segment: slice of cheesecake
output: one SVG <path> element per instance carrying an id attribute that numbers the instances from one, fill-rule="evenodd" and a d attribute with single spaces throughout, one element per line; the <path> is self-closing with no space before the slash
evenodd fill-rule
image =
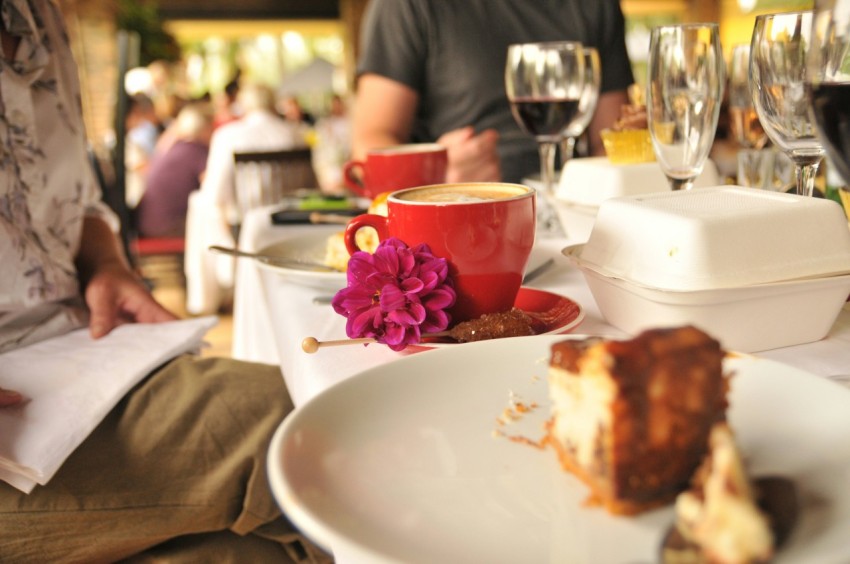
<path id="1" fill-rule="evenodd" d="M 707 451 L 709 431 L 714 424 L 725 419 L 727 383 L 722 370 L 723 352 L 718 342 L 694 327 L 649 330 L 631 340 L 619 341 L 597 339 L 561 341 L 551 347 L 549 382 L 552 415 L 547 424 L 546 442 L 555 449 L 563 467 L 578 476 L 591 490 L 591 502 L 600 503 L 614 514 L 633 514 L 670 502 L 688 486 L 690 478 Z"/>

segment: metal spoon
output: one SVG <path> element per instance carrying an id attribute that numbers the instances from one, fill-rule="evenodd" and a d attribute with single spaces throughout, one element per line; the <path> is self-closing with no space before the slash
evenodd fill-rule
<path id="1" fill-rule="evenodd" d="M 320 263 L 271 255 L 247 252 L 236 249 L 218 246 L 210 246 L 209 250 L 237 257 L 251 258 L 270 265 L 275 266 L 312 271 L 329 272 L 339 272 L 338 270 L 330 266 Z"/>

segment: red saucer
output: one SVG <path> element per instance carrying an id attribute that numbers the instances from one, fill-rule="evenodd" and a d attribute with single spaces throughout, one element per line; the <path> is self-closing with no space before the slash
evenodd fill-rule
<path id="1" fill-rule="evenodd" d="M 578 303 L 564 296 L 543 290 L 527 287 L 521 287 L 514 303 L 515 307 L 529 314 L 535 321 L 533 326 L 537 335 L 566 333 L 578 326 L 584 319 L 584 311 Z M 406 347 L 412 352 L 462 344 L 452 341 L 424 342 Z"/>
<path id="2" fill-rule="evenodd" d="M 537 335 L 566 333 L 579 325 L 584 318 L 584 312 L 579 304 L 564 296 L 538 289 L 527 287 L 520 287 L 514 306 L 531 315 L 538 323 L 535 327 Z"/>

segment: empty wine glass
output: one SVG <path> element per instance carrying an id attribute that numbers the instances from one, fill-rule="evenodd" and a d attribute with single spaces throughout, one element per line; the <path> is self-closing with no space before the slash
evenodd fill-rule
<path id="1" fill-rule="evenodd" d="M 809 72 L 808 76 L 812 110 L 820 138 L 833 166 L 842 177 L 845 184 L 850 184 L 850 0 L 816 0 L 814 12 L 810 51 L 808 60 Z"/>
<path id="2" fill-rule="evenodd" d="M 795 163 L 796 190 L 799 195 L 812 196 L 817 168 L 824 154 L 823 146 L 816 133 L 810 110 L 810 100 L 806 91 L 807 61 L 812 25 L 812 11 L 761 15 L 756 18 L 751 45 L 750 71 L 753 100 L 760 121 L 771 141 Z"/>
<path id="3" fill-rule="evenodd" d="M 601 69 L 598 51 L 594 48 L 585 46 L 583 50 L 585 59 L 585 81 L 579 104 L 579 109 L 576 115 L 564 130 L 561 145 L 561 167 L 565 165 L 567 161 L 573 157 L 577 138 L 585 131 L 593 117 L 597 106 L 601 82 Z"/>
<path id="4" fill-rule="evenodd" d="M 557 231 L 557 216 L 547 200 L 552 195 L 554 184 L 555 150 L 564 129 L 578 112 L 585 79 L 583 47 L 580 42 L 546 42 L 535 43 L 509 45 L 505 73 L 506 92 L 513 116 L 523 130 L 534 137 L 538 144 L 544 197 L 538 208 L 540 212 L 538 219 L 544 232 Z"/>
<path id="5" fill-rule="evenodd" d="M 655 27 L 651 32 L 647 95 L 647 120 L 657 160 L 670 181 L 673 190 L 690 189 L 695 179 L 701 173 L 713 143 L 718 121 L 725 80 L 725 70 L 717 23 L 671 25 Z"/>

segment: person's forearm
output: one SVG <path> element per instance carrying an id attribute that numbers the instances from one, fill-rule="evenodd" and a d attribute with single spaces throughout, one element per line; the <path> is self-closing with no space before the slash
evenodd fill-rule
<path id="1" fill-rule="evenodd" d="M 118 239 L 108 224 L 98 217 L 87 217 L 84 221 L 80 247 L 75 262 L 79 275 L 82 289 L 84 288 L 95 273 L 104 268 L 123 268 L 129 270 L 129 264 Z"/>
<path id="2" fill-rule="evenodd" d="M 599 156 L 605 155 L 604 145 L 603 145 L 600 132 L 605 129 L 612 127 L 619 117 L 621 112 L 622 106 L 628 103 L 628 95 L 626 91 L 612 91 L 600 95 L 594 116 L 588 129 L 591 152 L 592 155 Z"/>
<path id="3" fill-rule="evenodd" d="M 176 316 L 162 307 L 154 298 L 139 276 L 130 266 L 122 250 L 119 240 L 105 222 L 98 218 L 85 218 L 80 250 L 76 260 L 83 296 L 90 313 L 89 330 L 92 337 L 96 339 L 101 338 L 123 323 L 154 323 L 175 320 Z"/>
<path id="4" fill-rule="evenodd" d="M 387 78 L 372 74 L 361 76 L 358 82 L 358 92 L 355 106 L 352 113 L 352 159 L 363 160 L 370 149 L 401 144 L 409 142 L 415 111 L 418 104 L 418 93 L 411 88 Z"/>

